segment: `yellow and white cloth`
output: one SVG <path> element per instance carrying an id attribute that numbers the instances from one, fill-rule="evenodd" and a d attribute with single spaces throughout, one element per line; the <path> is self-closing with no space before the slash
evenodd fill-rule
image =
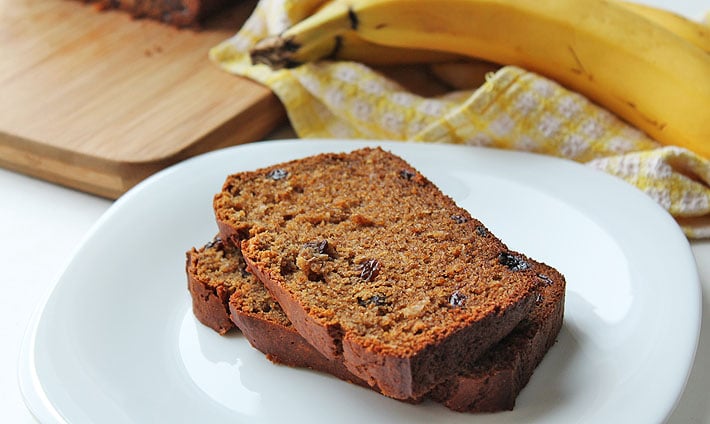
<path id="1" fill-rule="evenodd" d="M 433 98 L 417 95 L 365 65 L 342 61 L 325 61 L 308 64 L 292 69 L 274 71 L 264 65 L 252 65 L 247 52 L 255 43 L 266 36 L 276 34 L 308 15 L 322 0 L 261 0 L 251 16 L 237 34 L 211 50 L 210 58 L 227 71 L 256 80 L 268 86 L 281 99 L 296 134 L 303 138 L 341 138 L 411 140 L 426 142 L 443 142 L 529 151 L 571 159 L 620 177 L 649 195 L 674 216 L 689 238 L 710 238 L 710 161 L 686 149 L 661 145 L 577 93 L 571 92 L 553 81 L 516 67 L 507 66 L 490 75 L 484 84 L 475 90 L 454 92 Z"/>

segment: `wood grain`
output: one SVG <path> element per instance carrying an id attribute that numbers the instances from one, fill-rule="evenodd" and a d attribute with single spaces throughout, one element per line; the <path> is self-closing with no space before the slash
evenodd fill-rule
<path id="1" fill-rule="evenodd" d="M 283 108 L 269 90 L 259 84 L 221 71 L 207 59 L 208 49 L 234 34 L 253 9 L 255 1 L 243 1 L 206 22 L 202 29 L 177 29 L 151 20 L 137 20 L 119 11 L 99 11 L 84 2 L 65 0 L 0 0 L 0 166 L 106 197 L 115 198 L 152 173 L 190 156 L 218 148 L 259 139 L 285 119 Z"/>

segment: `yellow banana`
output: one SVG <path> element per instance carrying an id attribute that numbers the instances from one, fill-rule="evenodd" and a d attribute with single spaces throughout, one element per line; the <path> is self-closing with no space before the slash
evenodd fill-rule
<path id="1" fill-rule="evenodd" d="M 663 27 L 710 53 L 710 28 L 699 22 L 693 21 L 670 11 L 643 4 L 621 1 L 621 5 Z M 500 68 L 500 65 L 484 61 L 474 60 L 433 61 L 428 66 L 431 73 L 443 83 L 454 89 L 461 90 L 468 90 L 480 87 L 485 81 L 486 76 Z M 358 56 L 354 60 L 364 62 L 368 59 L 368 47 L 374 44 L 355 39 L 357 35 L 351 31 L 349 37 L 349 48 L 345 55 L 351 55 Z M 391 56 L 385 45 L 382 49 L 376 52 L 375 56 L 379 63 L 386 63 Z M 407 60 L 409 49 L 397 49 L 395 57 L 400 60 Z M 420 58 L 426 63 L 430 63 L 425 56 L 411 58 L 417 64 Z"/>
<path id="2" fill-rule="evenodd" d="M 699 48 L 615 2 L 600 0 L 541 0 L 537 1 L 501 0 L 335 0 L 280 35 L 259 42 L 252 51 L 252 59 L 257 62 L 264 58 L 274 66 L 294 63 L 293 57 L 311 46 L 330 42 L 347 31 L 354 31 L 363 39 L 374 43 L 402 48 L 419 48 L 454 53 L 498 63 L 516 65 L 548 77 L 584 95 L 615 113 L 662 143 L 685 147 L 710 158 L 710 56 Z"/>
<path id="3" fill-rule="evenodd" d="M 633 12 L 648 19 L 658 25 L 665 28 L 707 52 L 710 52 L 710 28 L 702 23 L 693 21 L 685 17 L 669 11 L 642 4 L 623 1 L 620 4 Z"/>
<path id="4" fill-rule="evenodd" d="M 312 60 L 308 57 L 325 57 L 336 60 L 349 60 L 371 65 L 390 65 L 431 63 L 443 65 L 433 67 L 434 71 L 457 88 L 471 87 L 475 83 L 481 80 L 480 76 L 487 71 L 490 65 L 482 66 L 476 60 L 472 67 L 461 63 L 462 56 L 443 52 L 416 48 L 398 48 L 369 42 L 359 37 L 356 31 L 346 31 L 337 38 L 324 40 L 320 44 L 311 46 L 309 50 L 294 52 L 292 65 Z M 671 31 L 706 51 L 710 51 L 710 28 L 669 11 L 631 2 L 621 1 L 620 4 L 632 11 Z M 316 12 L 333 1 L 311 0 L 316 8 L 311 13 Z M 474 73 L 471 77 L 467 76 L 468 68 Z M 444 62 L 456 62 L 451 64 Z"/>
<path id="5" fill-rule="evenodd" d="M 370 65 L 392 65 L 437 63 L 461 60 L 462 56 L 437 50 L 430 50 L 413 47 L 396 47 L 374 43 L 363 39 L 354 31 L 345 31 L 334 36 L 320 39 L 302 46 L 296 50 L 289 52 L 288 56 L 283 56 L 277 51 L 261 51 L 258 56 L 252 58 L 255 63 L 261 63 L 269 65 L 275 68 L 288 67 L 294 67 L 304 63 L 321 59 L 354 61 Z M 283 47 L 289 49 L 288 45 Z"/>
<path id="6" fill-rule="evenodd" d="M 355 31 L 348 31 L 340 35 L 330 58 L 342 60 L 349 60 L 371 65 L 395 65 L 406 64 L 439 63 L 460 60 L 462 56 L 437 50 L 428 50 L 416 48 L 405 48 L 393 47 L 374 43 L 361 39 Z"/>

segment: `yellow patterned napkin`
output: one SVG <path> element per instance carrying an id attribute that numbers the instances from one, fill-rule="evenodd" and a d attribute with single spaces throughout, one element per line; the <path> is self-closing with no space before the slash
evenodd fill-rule
<path id="1" fill-rule="evenodd" d="M 266 35 L 278 34 L 313 11 L 324 0 L 261 0 L 253 13 L 237 34 L 211 50 L 210 58 L 227 71 L 253 79 L 270 87 L 283 103 L 296 134 L 303 138 L 334 138 L 412 140 L 424 142 L 443 142 L 529 151 L 571 159 L 620 177 L 649 195 L 674 216 L 689 238 L 710 238 L 710 162 L 687 149 L 661 145 L 588 100 L 548 79 L 516 67 L 507 66 L 489 75 L 484 84 L 475 90 L 454 92 L 434 97 L 418 95 L 363 64 L 342 61 L 310 63 L 293 69 L 273 71 L 265 65 L 252 65 L 247 51 Z"/>

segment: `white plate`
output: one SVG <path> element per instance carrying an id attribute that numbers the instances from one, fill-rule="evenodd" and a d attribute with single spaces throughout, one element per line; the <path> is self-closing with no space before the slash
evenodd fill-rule
<path id="1" fill-rule="evenodd" d="M 27 333 L 20 362 L 20 384 L 29 407 L 37 417 L 46 422 L 292 423 L 471 422 L 472 415 L 455 413 L 431 402 L 416 406 L 394 401 L 320 373 L 272 365 L 239 334 L 222 337 L 196 322 L 191 313 L 184 269 L 185 251 L 209 240 L 216 232 L 210 201 L 227 174 L 325 151 L 345 151 L 373 142 L 292 140 L 251 144 L 202 155 L 152 176 L 116 202 L 91 231 L 37 313 Z M 461 146 L 396 143 L 376 143 L 404 157 L 486 224 L 512 248 L 559 268 L 568 280 L 565 322 L 558 340 L 519 397 L 515 411 L 475 416 L 476 423 L 662 422 L 671 412 L 683 389 L 694 356 L 700 325 L 700 288 L 690 247 L 670 216 L 639 191 L 614 178 L 570 162 L 534 155 Z"/>

